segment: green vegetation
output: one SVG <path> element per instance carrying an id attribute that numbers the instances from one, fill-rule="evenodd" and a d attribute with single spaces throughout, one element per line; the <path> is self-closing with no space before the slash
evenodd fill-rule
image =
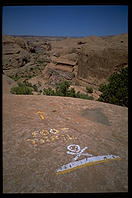
<path id="1" fill-rule="evenodd" d="M 46 65 L 47 64 L 42 64 L 40 65 L 35 67 L 31 67 L 28 69 L 24 71 L 19 71 L 19 72 L 15 74 L 9 75 L 9 77 L 16 81 L 20 79 L 20 78 L 24 78 L 28 80 L 29 79 L 36 76 L 40 75 L 44 69 Z"/>
<path id="2" fill-rule="evenodd" d="M 57 84 L 56 91 L 56 95 L 61 96 L 68 96 L 69 94 L 68 90 L 70 86 L 70 82 L 66 81 L 64 81 L 62 82 Z"/>
<path id="3" fill-rule="evenodd" d="M 38 88 L 36 84 L 34 85 L 33 85 L 26 80 L 28 79 L 24 80 L 23 82 L 25 85 L 25 86 L 33 88 L 34 91 L 38 92 Z"/>
<path id="4" fill-rule="evenodd" d="M 15 75 L 7 75 L 15 81 L 16 81 L 21 78 L 20 77 L 17 72 Z"/>
<path id="5" fill-rule="evenodd" d="M 14 87 L 10 89 L 12 90 L 10 92 L 13 94 L 28 95 L 33 95 L 32 90 L 30 87 L 25 86 L 25 84 L 24 83 L 20 83 L 19 82 L 18 87 Z"/>
<path id="6" fill-rule="evenodd" d="M 93 93 L 93 88 L 91 87 L 86 86 L 86 89 L 87 93 Z"/>
<path id="7" fill-rule="evenodd" d="M 44 60 L 40 60 L 42 59 L 36 61 L 40 64 L 43 64 L 44 62 Z"/>
<path id="8" fill-rule="evenodd" d="M 110 77 L 108 81 L 108 84 L 101 84 L 99 88 L 99 91 L 103 92 L 102 93 L 99 98 L 98 101 L 100 101 L 104 102 L 128 107 L 128 67 L 125 67 L 127 68 L 123 68 L 119 73 L 116 72 L 112 75 Z"/>
<path id="9" fill-rule="evenodd" d="M 76 98 L 86 99 L 90 100 L 94 100 L 93 96 L 88 96 L 88 94 L 84 94 L 79 92 L 76 93 Z"/>
<path id="10" fill-rule="evenodd" d="M 79 92 L 76 93 L 75 89 L 73 88 L 69 89 L 69 88 L 71 84 L 71 83 L 67 81 L 62 81 L 64 82 L 59 83 L 56 85 L 56 89 L 54 90 L 51 88 L 46 88 L 48 89 L 44 88 L 43 91 L 43 95 L 56 96 L 72 97 L 77 98 L 79 98 L 91 100 L 95 99 L 91 96 L 88 96 L 88 94 L 84 94 Z M 11 91 L 9 91 L 13 94 L 19 94 L 30 95 L 34 94 L 31 92 L 34 91 L 38 92 L 38 95 L 41 95 L 42 91 L 43 90 L 38 91 L 38 86 L 39 88 L 40 84 L 39 82 L 38 85 L 33 85 L 26 80 L 28 79 L 26 79 L 22 82 L 24 83 L 18 83 L 18 87 L 11 88 Z"/>
<path id="11" fill-rule="evenodd" d="M 88 94 L 83 94 L 79 92 L 76 93 L 74 88 L 69 89 L 69 88 L 71 84 L 67 81 L 63 81 L 63 82 L 57 84 L 56 89 L 57 90 L 52 90 L 51 88 L 47 88 L 46 90 L 46 87 L 43 91 L 44 96 L 45 95 L 55 96 L 59 96 L 70 97 L 79 98 L 91 100 L 95 99 L 91 96 L 88 96 Z"/>
<path id="12" fill-rule="evenodd" d="M 54 96 L 55 95 L 55 91 L 50 88 L 46 88 L 48 89 L 44 88 L 43 91 L 43 95 L 47 95 Z"/>
<path id="13" fill-rule="evenodd" d="M 34 91 L 38 92 L 38 88 L 37 85 L 33 85 L 26 80 L 24 80 L 23 83 L 18 83 L 18 87 L 14 87 L 10 89 L 12 90 L 10 92 L 13 94 L 20 94 L 23 95 L 21 94 L 26 95 L 33 95 L 32 91 L 34 90 Z"/>

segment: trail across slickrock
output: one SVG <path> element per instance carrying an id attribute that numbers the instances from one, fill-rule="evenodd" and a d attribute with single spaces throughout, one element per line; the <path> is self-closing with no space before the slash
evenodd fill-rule
<path id="1" fill-rule="evenodd" d="M 55 193 L 68 192 L 66 193 L 93 192 L 128 192 L 128 174 L 127 176 L 128 168 L 128 108 L 95 101 L 62 97 L 35 95 L 31 96 L 4 94 L 3 92 L 3 193 Z M 60 168 L 64 165 L 70 163 L 76 155 L 67 153 L 67 148 L 72 148 L 77 144 L 76 148 L 85 148 L 83 154 L 88 153 L 94 156 L 111 155 L 115 155 L 120 157 L 120 160 L 113 160 L 98 164 L 94 164 L 90 166 L 85 166 L 63 174 L 56 174 L 56 170 Z M 81 160 L 87 156 L 81 154 L 77 160 Z"/>

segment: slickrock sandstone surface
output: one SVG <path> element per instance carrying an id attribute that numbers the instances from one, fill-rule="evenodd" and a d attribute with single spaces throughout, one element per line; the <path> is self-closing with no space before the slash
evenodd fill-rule
<path id="1" fill-rule="evenodd" d="M 77 193 L 84 192 L 88 193 L 93 192 L 128 192 L 128 110 L 127 108 L 95 101 L 62 97 L 34 95 L 32 96 L 16 95 L 12 95 L 5 91 L 9 84 L 6 79 L 3 84 L 3 167 L 3 193 L 53 193 L 58 192 Z M 56 174 L 56 170 L 72 161 L 76 154 L 67 154 L 67 147 L 74 144 L 79 145 L 81 149 L 88 147 L 82 154 L 90 153 L 94 156 L 107 155 L 115 155 L 120 157 L 120 160 L 105 161 L 104 163 L 96 164 L 79 168 L 63 174 Z M 86 157 L 85 155 L 80 155 L 77 161 L 78 161 Z"/>

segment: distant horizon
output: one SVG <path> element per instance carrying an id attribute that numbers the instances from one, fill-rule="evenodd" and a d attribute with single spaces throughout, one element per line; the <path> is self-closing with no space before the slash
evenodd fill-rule
<path id="1" fill-rule="evenodd" d="M 126 5 L 82 5 L 78 6 L 3 6 L 2 11 L 2 34 L 11 35 L 30 35 L 35 36 L 62 37 L 88 37 L 92 35 L 97 36 L 101 36 L 116 35 L 128 33 L 128 6 Z"/>
<path id="2" fill-rule="evenodd" d="M 22 34 L 24 35 L 20 35 L 6 34 L 2 34 L 2 36 L 14 36 L 18 37 L 16 36 L 21 37 L 46 37 L 61 38 L 81 38 L 94 36 L 97 37 L 101 37 L 112 36 L 116 36 L 124 34 L 129 34 L 127 33 L 120 33 L 118 34 L 103 35 L 98 35 L 100 36 L 94 35 L 80 36 L 63 36 L 59 35 L 61 36 L 56 36 L 42 35 L 26 35 Z"/>

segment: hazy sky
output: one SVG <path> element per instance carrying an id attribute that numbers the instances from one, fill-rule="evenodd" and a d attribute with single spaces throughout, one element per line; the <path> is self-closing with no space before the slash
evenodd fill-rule
<path id="1" fill-rule="evenodd" d="M 27 35 L 50 36 L 79 36 L 77 37 L 94 35 L 98 36 L 109 35 L 114 35 L 128 32 L 128 6 L 124 5 L 112 5 L 114 6 L 108 5 L 104 6 L 98 5 L 89 6 L 83 5 L 85 6 L 4 6 L 2 12 L 2 33 L 10 35 Z"/>

